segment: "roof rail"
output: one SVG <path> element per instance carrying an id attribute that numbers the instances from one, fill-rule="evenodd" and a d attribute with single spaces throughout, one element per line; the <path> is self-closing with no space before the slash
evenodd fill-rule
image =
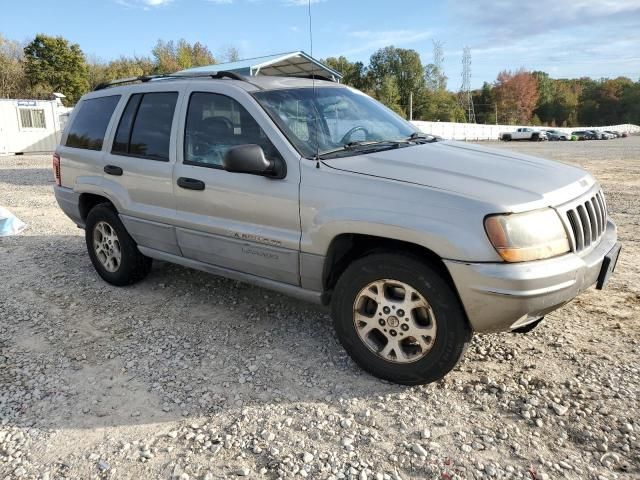
<path id="1" fill-rule="evenodd" d="M 100 90 L 114 86 L 126 83 L 141 82 L 147 82 L 155 78 L 160 78 L 165 75 L 148 75 L 150 76 L 145 76 L 131 77 L 109 81 L 98 84 L 94 89 L 94 91 Z"/>
<path id="2" fill-rule="evenodd" d="M 207 74 L 167 74 L 149 75 L 119 79 L 98 84 L 93 90 L 96 91 L 127 83 L 141 82 L 144 83 L 154 80 L 171 78 L 175 79 L 188 78 L 206 78 L 217 79 L 228 78 L 236 80 L 243 81 L 253 84 L 247 77 L 230 71 L 219 71 L 219 72 Z"/>

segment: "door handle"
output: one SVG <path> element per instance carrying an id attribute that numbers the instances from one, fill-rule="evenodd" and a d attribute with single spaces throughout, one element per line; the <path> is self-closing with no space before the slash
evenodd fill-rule
<path id="1" fill-rule="evenodd" d="M 124 173 L 123 172 L 122 168 L 117 166 L 111 165 L 107 165 L 103 168 L 104 172 L 111 175 L 120 176 Z"/>
<path id="2" fill-rule="evenodd" d="M 202 181 L 196 179 L 184 177 L 180 177 L 177 181 L 177 185 L 182 188 L 186 189 L 197 190 L 205 190 L 205 183 Z"/>

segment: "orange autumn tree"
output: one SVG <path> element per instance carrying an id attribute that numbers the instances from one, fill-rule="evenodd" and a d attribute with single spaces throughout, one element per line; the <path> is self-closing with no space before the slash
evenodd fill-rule
<path id="1" fill-rule="evenodd" d="M 515 72 L 507 71 L 502 71 L 498 76 L 494 86 L 494 91 L 498 109 L 499 121 L 506 124 L 526 124 L 530 123 L 533 113 L 536 107 L 539 95 L 538 92 L 538 83 L 536 77 L 530 72 L 520 69 Z"/>

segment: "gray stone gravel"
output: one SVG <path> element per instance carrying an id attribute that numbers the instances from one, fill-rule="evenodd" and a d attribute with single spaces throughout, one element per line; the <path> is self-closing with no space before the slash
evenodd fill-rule
<path id="1" fill-rule="evenodd" d="M 81 232 L 60 212 L 53 198 L 49 156 L 0 157 L 0 203 L 30 225 L 22 236 L 0 239 L 0 479 L 117 478 L 215 479 L 232 478 L 384 479 L 623 479 L 640 477 L 640 198 L 640 137 L 605 142 L 494 144 L 498 148 L 509 148 L 579 164 L 600 178 L 624 245 L 617 272 L 606 292 L 589 291 L 545 320 L 537 329 L 526 335 L 476 336 L 460 366 L 440 383 L 409 388 L 378 381 L 359 370 L 339 346 L 326 311 L 265 290 L 159 262 L 145 282 L 123 289 L 104 284 L 90 266 Z"/>

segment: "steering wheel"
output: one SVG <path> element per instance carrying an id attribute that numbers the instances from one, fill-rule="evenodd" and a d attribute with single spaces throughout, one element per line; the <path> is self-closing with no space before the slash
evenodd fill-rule
<path id="1" fill-rule="evenodd" d="M 354 133 L 360 131 L 364 132 L 366 139 L 369 135 L 368 131 L 365 127 L 361 126 L 355 126 L 346 132 L 342 138 L 339 143 L 341 144 L 345 144 L 349 143 L 350 140 Z"/>

